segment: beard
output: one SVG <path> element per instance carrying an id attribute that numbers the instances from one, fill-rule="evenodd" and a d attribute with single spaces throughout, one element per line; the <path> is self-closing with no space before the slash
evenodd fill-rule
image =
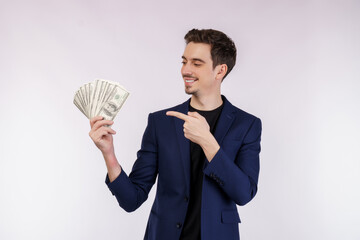
<path id="1" fill-rule="evenodd" d="M 190 88 L 192 87 L 186 87 L 185 85 L 185 93 L 189 95 L 195 95 L 196 96 L 198 92 L 198 90 L 192 89 Z"/>

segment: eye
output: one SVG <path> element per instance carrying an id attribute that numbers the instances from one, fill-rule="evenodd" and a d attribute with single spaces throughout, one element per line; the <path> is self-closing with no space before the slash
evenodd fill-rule
<path id="1" fill-rule="evenodd" d="M 187 63 L 184 61 L 181 62 L 183 65 Z"/>
<path id="2" fill-rule="evenodd" d="M 198 63 L 194 63 L 194 66 L 198 67 L 202 65 Z"/>

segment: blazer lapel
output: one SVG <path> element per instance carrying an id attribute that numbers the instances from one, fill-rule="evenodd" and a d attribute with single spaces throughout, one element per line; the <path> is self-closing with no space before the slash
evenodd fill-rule
<path id="1" fill-rule="evenodd" d="M 183 128 L 184 121 L 175 117 L 174 117 L 177 139 L 178 140 L 180 155 L 182 160 L 185 179 L 186 187 L 188 194 L 190 191 L 190 142 L 186 137 L 185 139 Z M 189 109 L 189 103 L 190 99 L 177 107 L 175 110 L 184 114 L 188 114 L 187 113 Z"/>
<path id="2" fill-rule="evenodd" d="M 219 117 L 215 131 L 214 136 L 217 141 L 220 146 L 222 142 L 231 125 L 235 118 L 234 114 L 235 110 L 234 106 L 224 97 L 226 96 L 222 96 L 224 104 L 222 112 L 220 116 Z"/>

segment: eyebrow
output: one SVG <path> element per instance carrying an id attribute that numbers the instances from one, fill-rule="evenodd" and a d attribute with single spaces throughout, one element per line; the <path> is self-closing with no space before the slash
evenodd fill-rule
<path id="1" fill-rule="evenodd" d="M 189 60 L 194 61 L 198 61 L 203 63 L 207 63 L 205 61 L 199 58 L 193 58 Z M 182 59 L 187 60 L 185 56 L 182 56 Z"/>

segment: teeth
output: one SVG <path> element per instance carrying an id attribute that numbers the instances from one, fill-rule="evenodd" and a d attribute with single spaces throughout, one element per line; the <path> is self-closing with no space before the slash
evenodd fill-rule
<path id="1" fill-rule="evenodd" d="M 188 83 L 191 83 L 195 81 L 196 80 L 184 80 Z"/>

